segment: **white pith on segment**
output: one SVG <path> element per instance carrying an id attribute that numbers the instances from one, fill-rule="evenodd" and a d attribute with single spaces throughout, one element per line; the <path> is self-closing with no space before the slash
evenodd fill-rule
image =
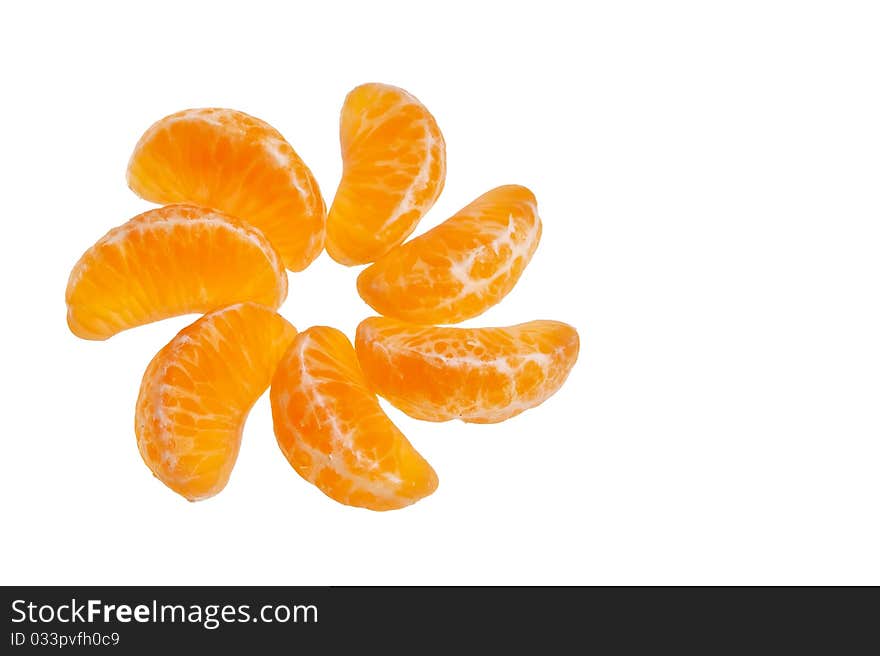
<path id="1" fill-rule="evenodd" d="M 349 95 L 343 108 L 341 139 L 343 162 L 343 175 L 330 214 L 331 222 L 344 223 L 347 239 L 362 242 L 349 254 L 345 244 L 333 244 L 331 253 L 346 260 L 364 247 L 371 251 L 380 250 L 370 261 L 404 240 L 439 197 L 445 181 L 445 141 L 433 117 L 416 98 L 404 90 L 389 85 L 369 84 L 357 88 Z M 349 108 L 349 99 L 355 94 L 369 94 L 371 102 L 365 110 Z M 375 136 L 378 129 L 395 123 L 397 133 L 393 138 L 386 134 Z M 382 200 L 377 204 L 368 201 L 376 191 Z M 383 104 L 389 97 L 393 99 L 387 106 Z"/>
<path id="2" fill-rule="evenodd" d="M 580 343 L 577 334 L 571 326 L 553 321 L 535 321 L 503 328 L 464 328 L 420 326 L 382 318 L 372 318 L 362 322 L 357 331 L 357 351 L 364 372 L 374 389 L 394 405 L 415 418 L 433 421 L 444 421 L 455 418 L 470 422 L 492 423 L 504 420 L 542 403 L 562 386 L 576 359 Z M 413 363 L 418 363 L 419 376 L 415 379 L 398 372 L 414 370 Z M 526 389 L 519 388 L 525 380 L 538 382 Z"/>
<path id="3" fill-rule="evenodd" d="M 279 366 L 270 393 L 276 434 L 280 448 L 290 463 L 301 476 L 338 501 L 355 505 L 353 498 L 373 497 L 365 505 L 373 509 L 399 508 L 415 502 L 419 497 L 407 494 L 406 483 L 396 465 L 399 450 L 413 449 L 403 436 L 383 413 L 357 365 L 353 348 L 344 336 L 333 329 L 317 327 L 300 334 Z M 363 432 L 368 422 L 380 422 L 380 429 L 394 436 L 384 452 L 364 448 Z M 324 489 L 320 477 L 330 469 L 348 485 L 347 489 Z M 350 352 L 349 362 L 334 356 L 335 349 L 344 344 Z M 349 395 L 354 396 L 366 413 L 344 406 Z M 336 343 L 331 345 L 326 338 L 333 333 Z"/>
<path id="4" fill-rule="evenodd" d="M 377 231 L 378 235 L 384 235 L 386 230 L 391 226 L 395 225 L 401 216 L 413 210 L 419 211 L 419 217 L 426 212 L 429 207 L 433 205 L 439 195 L 439 190 L 427 200 L 420 204 L 416 203 L 417 194 L 423 192 L 427 187 L 431 168 L 437 158 L 435 151 L 438 139 L 430 125 L 425 125 L 422 146 L 425 156 L 422 160 L 416 175 L 396 206 L 388 217 L 379 227 Z M 422 123 L 428 123 L 425 119 Z"/>
<path id="5" fill-rule="evenodd" d="M 252 303 L 241 303 L 207 314 L 183 330 L 154 357 L 145 372 L 137 404 L 135 429 L 140 453 L 157 478 L 174 490 L 192 500 L 203 499 L 219 492 L 225 485 L 236 459 L 244 424 L 251 407 L 268 386 L 277 363 L 295 333 L 294 329 L 284 319 L 268 308 Z M 251 352 L 247 346 L 248 331 L 255 331 L 268 341 L 260 345 L 259 352 Z M 218 392 L 217 386 L 227 386 L 225 393 Z M 228 393 L 229 384 L 235 387 L 233 394 Z M 190 486 L 199 481 L 196 491 Z"/>
<path id="6" fill-rule="evenodd" d="M 278 167 L 290 173 L 290 182 L 303 198 L 310 197 L 317 191 L 311 183 L 313 179 L 310 173 L 302 175 L 302 162 L 291 146 L 275 128 L 260 119 L 236 110 L 221 108 L 194 108 L 181 111 L 164 118 L 150 126 L 141 138 L 135 148 L 130 161 L 134 161 L 145 144 L 152 140 L 158 132 L 169 129 L 178 122 L 201 122 L 221 129 L 231 136 L 246 137 L 249 127 L 257 126 L 266 132 L 259 140 L 269 159 Z M 309 183 L 307 188 L 303 184 L 303 180 Z"/>
<path id="7" fill-rule="evenodd" d="M 302 412 L 313 415 L 327 430 L 330 448 L 328 454 L 309 445 L 303 435 L 298 435 L 295 448 L 305 450 L 311 458 L 311 465 L 303 474 L 304 478 L 314 484 L 319 474 L 325 467 L 329 467 L 345 479 L 353 481 L 353 485 L 369 492 L 377 497 L 390 499 L 395 497 L 393 489 L 376 483 L 354 474 L 343 462 L 343 452 L 351 452 L 355 457 L 359 466 L 369 471 L 373 471 L 379 468 L 379 461 L 356 447 L 353 428 L 349 425 L 341 426 L 339 419 L 334 411 L 328 408 L 320 387 L 322 382 L 338 381 L 339 377 L 338 372 L 321 366 L 315 359 L 314 355 L 306 356 L 307 350 L 311 345 L 311 337 L 306 334 L 296 347 L 299 367 L 299 385 L 307 401 Z M 400 478 L 390 472 L 387 481 L 393 485 L 400 483 Z"/>
<path id="8" fill-rule="evenodd" d="M 139 140 L 130 159 L 127 174 L 129 186 L 142 197 L 158 203 L 189 202 L 216 208 L 259 227 L 282 254 L 289 268 L 299 271 L 315 258 L 323 247 L 326 207 L 314 176 L 284 137 L 268 123 L 237 110 L 217 108 L 200 108 L 181 111 L 164 118 L 152 125 Z M 248 170 L 226 170 L 222 159 L 216 159 L 216 166 L 193 186 L 193 180 L 183 183 L 194 172 L 186 170 L 184 153 L 214 148 L 221 140 L 230 143 L 233 151 L 250 153 Z M 184 162 L 151 162 L 145 165 L 143 154 L 163 132 L 182 150 L 172 157 L 184 157 Z M 257 179 L 275 170 L 287 178 L 289 185 L 275 184 L 244 193 L 240 187 L 241 181 Z M 211 136 L 193 143 L 174 137 L 179 123 L 204 126 Z M 176 175 L 175 167 L 181 167 L 180 175 Z"/>
<path id="9" fill-rule="evenodd" d="M 67 289 L 68 315 L 72 328 L 81 326 L 85 332 L 108 336 L 127 328 L 176 315 L 208 310 L 237 301 L 257 300 L 276 309 L 286 299 L 288 282 L 283 262 L 273 247 L 258 229 L 218 212 L 190 205 L 172 205 L 146 212 L 111 230 L 85 252 L 72 270 Z M 193 262 L 174 260 L 175 271 L 162 270 L 150 264 L 168 254 L 136 247 L 147 239 L 157 239 L 157 233 L 166 233 L 178 248 L 187 244 L 192 255 L 204 260 L 226 260 L 231 268 L 239 257 L 248 259 L 248 276 L 227 276 L 226 281 L 235 284 L 232 289 L 220 289 L 221 282 L 207 279 Z M 222 233 L 235 237 L 224 244 L 220 238 Z M 153 280 L 153 272 L 161 276 L 161 280 Z M 117 253 L 110 259 L 108 249 Z M 264 284 L 270 280 L 273 291 Z"/>
<path id="10" fill-rule="evenodd" d="M 516 278 L 531 258 L 537 246 L 541 230 L 541 223 L 533 203 L 531 216 L 509 214 L 507 226 L 495 235 L 491 241 L 476 248 L 458 262 L 451 256 L 449 270 L 453 278 L 460 283 L 461 289 L 457 294 L 442 301 L 440 306 L 452 306 L 470 296 L 478 295 L 483 297 L 494 282 L 512 277 L 513 272 L 516 271 Z M 478 277 L 473 274 L 473 268 L 476 260 L 489 250 L 501 263 L 490 277 Z M 483 231 L 489 230 L 487 225 Z M 478 223 L 476 230 L 480 228 Z"/>
<path id="11" fill-rule="evenodd" d="M 534 196 L 524 187 L 510 185 L 490 190 L 441 224 L 392 251 L 362 272 L 358 284 L 359 291 L 372 307 L 383 314 L 419 323 L 453 323 L 476 316 L 500 301 L 515 285 L 537 248 L 542 229 Z"/>

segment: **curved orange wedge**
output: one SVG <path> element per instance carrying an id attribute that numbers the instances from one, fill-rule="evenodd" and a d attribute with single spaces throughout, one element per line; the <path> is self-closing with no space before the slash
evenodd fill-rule
<path id="1" fill-rule="evenodd" d="M 376 510 L 389 510 L 404 507 L 432 493 L 438 485 L 437 475 L 380 408 L 377 398 L 367 385 L 352 346 L 344 334 L 333 328 L 318 326 L 299 334 L 278 368 L 272 381 L 270 395 L 276 437 L 282 452 L 296 471 L 330 497 L 341 503 Z"/>
<path id="2" fill-rule="evenodd" d="M 362 299 L 381 314 L 417 323 L 432 324 L 455 323 L 478 315 L 499 302 L 514 286 L 537 248 L 542 229 L 534 196 L 525 186 L 509 185 L 496 188 L 484 194 L 441 224 L 391 251 L 363 271 L 358 277 L 357 286 Z"/>
<path id="3" fill-rule="evenodd" d="M 346 97 L 340 118 L 340 136 L 343 164 L 343 175 L 328 215 L 326 247 L 332 259 L 347 265 L 361 264 L 374 261 L 405 240 L 441 193 L 445 180 L 445 142 L 434 118 L 417 99 L 404 90 L 386 84 L 370 83 L 355 88 Z"/>
<path id="4" fill-rule="evenodd" d="M 135 428 L 139 450 L 145 463 L 162 482 L 177 493 L 193 501 L 213 496 L 225 487 L 238 454 L 243 426 L 251 407 L 268 386 L 278 362 L 296 334 L 295 330 L 286 320 L 269 308 L 253 303 L 244 303 L 231 306 L 206 315 L 184 329 L 153 358 L 144 375 L 136 407 Z"/>
<path id="5" fill-rule="evenodd" d="M 542 403 L 562 386 L 577 358 L 580 340 L 575 329 L 564 323 L 552 321 L 536 321 L 503 328 L 475 328 L 429 327 L 376 316 L 365 320 L 357 328 L 356 349 L 361 366 L 372 388 L 395 406 L 414 418 L 432 421 L 444 421 L 457 418 L 466 422 L 493 423 L 505 420 Z"/>
<path id="6" fill-rule="evenodd" d="M 265 237 L 256 229 L 219 212 L 189 205 L 172 205 L 143 213 L 107 233 L 82 256 L 71 272 L 66 291 L 68 325 L 74 334 L 85 339 L 102 340 L 128 328 L 177 315 L 208 311 L 240 301 L 252 300 L 274 308 L 278 308 L 287 296 L 287 274 L 279 257 Z"/>
<path id="7" fill-rule="evenodd" d="M 276 248 L 288 268 L 295 271 L 303 270 L 322 250 L 325 225 L 325 205 L 318 186 L 310 170 L 280 133 L 262 120 L 232 109 L 207 108 L 185 110 L 161 119 L 149 128 L 136 145 L 128 166 L 127 181 L 132 190 L 145 199 L 162 204 L 186 202 L 219 209 L 259 228 Z"/>

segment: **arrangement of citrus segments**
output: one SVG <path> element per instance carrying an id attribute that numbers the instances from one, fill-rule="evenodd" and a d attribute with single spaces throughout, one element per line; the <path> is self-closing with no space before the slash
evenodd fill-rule
<path id="1" fill-rule="evenodd" d="M 128 185 L 140 197 L 162 205 L 112 229 L 83 254 L 70 273 L 66 294 L 68 326 L 77 337 L 98 341 L 135 326 L 182 314 L 203 313 L 160 350 L 145 369 L 135 410 L 136 443 L 147 467 L 171 490 L 192 501 L 208 498 L 224 489 L 236 461 L 246 416 L 268 387 L 277 443 L 293 469 L 329 497 L 343 504 L 375 510 L 402 509 L 437 489 L 438 475 L 382 410 L 377 394 L 413 418 L 430 421 L 501 422 L 542 403 L 563 385 L 578 356 L 579 338 L 575 328 L 557 321 L 538 320 L 507 327 L 464 328 L 444 326 L 480 315 L 510 293 L 538 246 L 542 230 L 534 195 L 523 186 L 509 185 L 490 190 L 432 229 L 406 242 L 441 193 L 445 179 L 445 141 L 432 114 L 412 95 L 392 85 L 369 83 L 351 90 L 342 106 L 340 127 L 343 175 L 328 213 L 313 173 L 279 132 L 259 119 L 231 109 L 188 109 L 158 120 L 138 141 L 127 169 Z M 357 279 L 358 294 L 381 315 L 361 321 L 353 343 L 336 328 L 316 326 L 299 333 L 278 311 L 287 295 L 287 270 L 303 271 L 325 248 L 332 259 L 347 266 L 368 264 Z"/>

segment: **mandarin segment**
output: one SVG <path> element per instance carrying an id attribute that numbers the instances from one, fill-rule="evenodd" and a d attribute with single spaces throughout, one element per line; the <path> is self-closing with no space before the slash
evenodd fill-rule
<path id="1" fill-rule="evenodd" d="M 288 268 L 295 271 L 303 270 L 323 249 L 326 208 L 317 183 L 310 170 L 280 133 L 264 121 L 235 110 L 214 108 L 184 110 L 161 119 L 149 128 L 136 145 L 128 166 L 127 181 L 132 190 L 145 199 L 162 204 L 186 202 L 219 209 L 259 228 L 276 248 Z"/>
<path id="2" fill-rule="evenodd" d="M 188 205 L 172 205 L 146 212 L 113 229 L 84 253 L 71 272 L 66 290 L 67 316 L 70 330 L 80 338 L 102 340 L 128 328 L 182 314 L 208 311 L 238 302 L 251 300 L 277 309 L 287 296 L 287 275 L 281 259 L 260 231 L 220 212 Z"/>
<path id="3" fill-rule="evenodd" d="M 345 99 L 340 118 L 340 139 L 343 163 L 343 175 L 328 215 L 326 247 L 331 258 L 350 266 L 372 262 L 406 239 L 439 196 L 444 185 L 446 170 L 445 142 L 433 116 L 417 99 L 404 90 L 386 84 L 370 83 L 356 87 Z"/>
<path id="4" fill-rule="evenodd" d="M 209 313 L 184 329 L 153 358 L 144 374 L 136 407 L 135 425 L 138 447 L 144 461 L 158 479 L 174 491 L 192 501 L 214 496 L 225 487 L 238 454 L 243 426 L 251 407 L 268 386 L 279 361 L 297 332 L 286 320 L 269 308 L 253 303 L 242 303 Z"/>
<path id="5" fill-rule="evenodd" d="M 392 250 L 362 272 L 357 279 L 357 287 L 362 299 L 381 314 L 417 323 L 454 323 L 479 315 L 498 302 L 512 290 L 538 246 L 542 229 L 534 195 L 527 188 L 517 185 L 509 185 L 496 188 L 482 195 L 449 219 L 418 237 Z"/>
<path id="6" fill-rule="evenodd" d="M 391 510 L 409 505 L 433 492 L 439 483 L 435 472 L 382 410 L 375 395 L 370 389 L 359 366 L 354 349 L 344 334 L 333 328 L 317 326 L 299 334 L 280 364 L 272 381 L 270 395 L 276 437 L 282 451 L 294 469 L 328 496 L 341 503 L 376 510 Z"/>
<path id="7" fill-rule="evenodd" d="M 543 402 L 562 386 L 577 358 L 579 347 L 578 333 L 569 324 L 553 321 L 535 321 L 503 328 L 474 328 L 430 327 L 387 318 L 375 317 L 364 320 L 358 327 L 356 337 L 357 356 L 365 375 L 374 390 L 398 408 L 414 418 L 431 421 L 461 420 L 476 423 L 493 423 L 503 421 Z"/>

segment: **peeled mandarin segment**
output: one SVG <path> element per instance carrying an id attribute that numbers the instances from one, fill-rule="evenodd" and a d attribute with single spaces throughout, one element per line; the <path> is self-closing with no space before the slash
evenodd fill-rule
<path id="1" fill-rule="evenodd" d="M 358 86 L 347 95 L 341 112 L 340 135 L 343 164 L 343 175 L 328 216 L 326 246 L 331 257 L 342 264 L 351 265 L 373 262 L 407 238 L 441 193 L 445 180 L 445 142 L 434 118 L 418 100 L 404 90 L 384 84 L 371 83 Z"/>
<path id="2" fill-rule="evenodd" d="M 259 228 L 276 248 L 288 269 L 300 271 L 318 256 L 323 246 L 326 208 L 317 183 L 309 169 L 278 131 L 261 120 L 235 110 L 210 108 L 187 110 L 165 117 L 150 127 L 137 144 L 128 165 L 127 180 L 132 190 L 145 199 L 162 204 L 185 202 L 219 209 Z"/>
<path id="3" fill-rule="evenodd" d="M 296 471 L 330 497 L 341 503 L 376 510 L 389 510 L 404 507 L 432 493 L 438 485 L 437 475 L 382 410 L 374 393 L 369 389 L 351 343 L 340 331 L 327 327 L 313 327 L 297 336 L 278 368 L 272 381 L 270 396 L 276 437 L 282 452 Z"/>
<path id="4" fill-rule="evenodd" d="M 510 185 L 496 188 L 481 196 L 449 219 L 418 237 L 392 250 L 360 274 L 357 284 L 361 297 L 379 313 L 417 323 L 455 323 L 478 315 L 497 303 L 513 288 L 536 249 L 541 235 L 541 225 L 534 196 L 526 187 Z"/>
<path id="5" fill-rule="evenodd" d="M 277 309 L 287 296 L 287 274 L 279 256 L 259 230 L 214 210 L 185 205 L 172 205 L 143 213 L 109 232 L 86 252 L 72 269 L 66 291 L 67 315 L 70 330 L 83 339 L 103 340 L 125 329 L 177 315 L 208 311 L 234 303 L 251 300 Z"/>
<path id="6" fill-rule="evenodd" d="M 356 349 L 360 364 L 373 389 L 395 406 L 414 418 L 431 421 L 444 421 L 457 418 L 466 422 L 491 423 L 503 421 L 543 402 L 562 386 L 577 358 L 580 340 L 574 327 L 555 321 L 536 321 L 503 328 L 472 328 L 428 327 L 387 318 L 376 317 L 364 320 L 357 328 Z"/>
<path id="7" fill-rule="evenodd" d="M 192 501 L 214 496 L 225 487 L 238 454 L 243 426 L 251 407 L 268 386 L 279 361 L 297 332 L 286 320 L 269 308 L 253 303 L 242 303 L 206 315 L 184 329 L 152 359 L 144 375 L 136 408 L 135 428 L 139 450 L 144 461 L 158 479 L 174 491 Z"/>

